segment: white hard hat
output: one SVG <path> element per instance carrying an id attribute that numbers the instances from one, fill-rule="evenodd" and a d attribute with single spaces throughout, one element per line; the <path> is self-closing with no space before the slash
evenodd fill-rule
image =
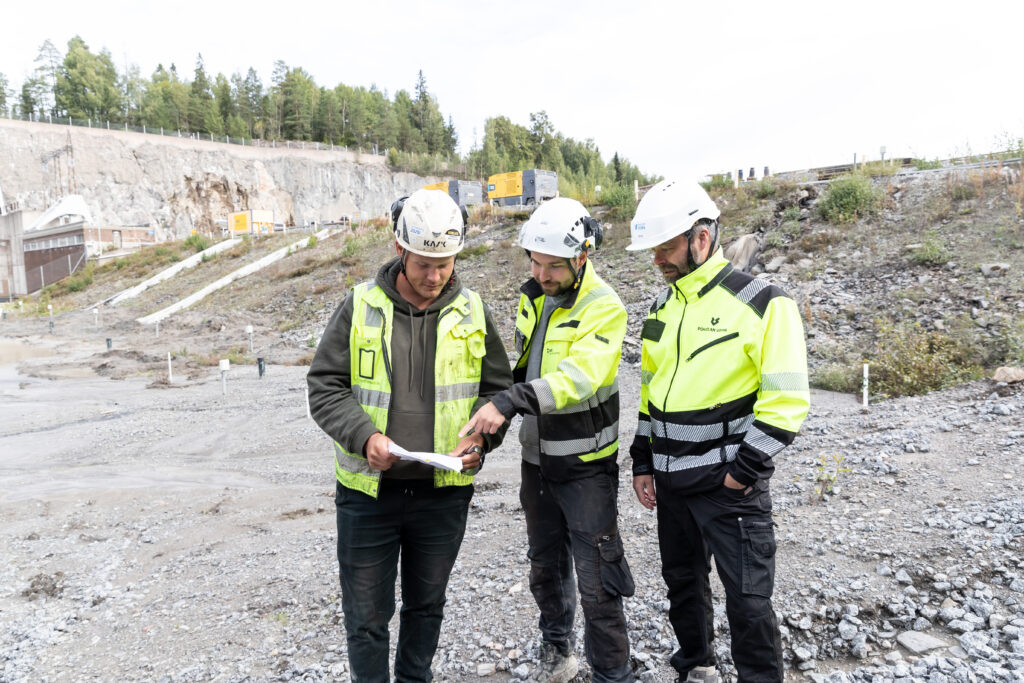
<path id="1" fill-rule="evenodd" d="M 465 217 L 461 209 L 445 191 L 420 189 L 394 203 L 391 209 L 395 238 L 404 249 L 419 255 L 431 257 L 454 256 L 462 250 L 465 237 Z"/>
<path id="2" fill-rule="evenodd" d="M 663 180 L 651 188 L 640 201 L 630 227 L 631 244 L 625 247 L 629 250 L 649 249 L 688 231 L 701 219 L 717 220 L 721 212 L 700 184 L 683 183 L 671 180 Z"/>
<path id="3" fill-rule="evenodd" d="M 547 200 L 535 210 L 529 220 L 522 226 L 519 238 L 519 245 L 525 249 L 553 256 L 569 258 L 578 256 L 582 251 L 599 248 L 602 238 L 602 231 L 599 222 L 591 217 L 589 212 L 578 200 L 562 197 Z"/>

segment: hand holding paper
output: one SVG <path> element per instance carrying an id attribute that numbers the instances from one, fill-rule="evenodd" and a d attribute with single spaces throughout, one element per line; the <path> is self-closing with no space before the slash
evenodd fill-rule
<path id="1" fill-rule="evenodd" d="M 458 472 L 462 471 L 462 459 L 442 454 L 423 452 L 412 452 L 405 449 L 392 441 L 389 444 L 389 452 L 401 459 L 421 462 L 436 468 L 454 471 Z"/>

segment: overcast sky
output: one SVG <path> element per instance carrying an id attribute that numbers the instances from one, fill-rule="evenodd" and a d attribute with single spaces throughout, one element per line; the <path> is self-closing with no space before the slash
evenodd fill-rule
<path id="1" fill-rule="evenodd" d="M 19 3 L 5 12 L 0 69 L 17 88 L 32 70 L 40 45 L 48 38 L 64 53 L 70 38 L 78 33 L 93 51 L 108 49 L 119 69 L 134 62 L 148 78 L 158 63 L 173 64 L 189 80 L 200 52 L 210 75 L 255 69 L 267 86 L 275 59 L 310 72 L 319 85 L 374 85 L 389 92 L 413 88 L 420 68 L 443 113 L 453 117 L 464 153 L 482 134 L 486 117 L 501 115 L 528 126 L 530 112 L 546 110 L 554 126 L 567 137 L 594 139 L 607 161 L 616 150 L 648 173 L 691 179 L 735 168 L 779 171 L 851 161 L 855 153 L 875 160 L 884 144 L 887 156 L 937 157 L 990 151 L 1024 135 L 1024 93 L 1022 69 L 1024 2 L 975 0 L 971 3 L 886 1 L 834 2 L 563 2 L 350 2 L 179 2 L 170 4 L 129 2 L 55 2 Z"/>

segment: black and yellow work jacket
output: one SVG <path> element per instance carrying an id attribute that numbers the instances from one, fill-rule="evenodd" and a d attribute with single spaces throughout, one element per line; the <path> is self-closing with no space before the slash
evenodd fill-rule
<path id="1" fill-rule="evenodd" d="M 551 480 L 564 481 L 592 475 L 600 471 L 616 471 L 618 450 L 619 398 L 617 377 L 627 318 L 626 311 L 615 291 L 598 276 L 592 263 L 587 262 L 580 277 L 580 284 L 550 316 L 544 337 L 539 377 L 526 383 L 525 378 L 533 338 L 545 300 L 542 288 L 532 279 L 522 285 L 515 332 L 515 347 L 520 356 L 513 370 L 513 386 L 492 398 L 494 404 L 508 419 L 517 414 L 537 415 L 542 473 Z"/>
<path id="2" fill-rule="evenodd" d="M 778 287 L 734 268 L 718 250 L 700 267 L 675 282 L 657 297 L 642 328 L 641 399 L 637 432 L 630 450 L 634 475 L 653 474 L 659 486 L 678 492 L 695 493 L 722 485 L 726 472 L 747 486 L 774 473 L 773 457 L 793 440 L 809 408 L 809 397 L 805 339 L 797 304 Z"/>

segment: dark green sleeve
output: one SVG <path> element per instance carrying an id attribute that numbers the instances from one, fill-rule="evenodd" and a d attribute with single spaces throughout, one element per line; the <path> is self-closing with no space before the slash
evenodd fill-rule
<path id="1" fill-rule="evenodd" d="M 362 454 L 366 442 L 377 430 L 366 413 L 357 402 L 351 391 L 350 361 L 349 344 L 353 301 L 352 292 L 347 297 L 332 315 L 318 346 L 307 375 L 307 383 L 310 409 L 313 419 L 328 436 L 350 452 Z"/>
<path id="2" fill-rule="evenodd" d="M 473 407 L 474 413 L 499 393 L 512 385 L 512 373 L 509 359 L 500 335 L 489 310 L 485 304 L 486 332 L 486 354 L 482 362 L 481 379 L 478 398 Z M 484 435 L 486 452 L 491 452 L 500 445 L 509 426 L 508 420 L 494 435 Z"/>

